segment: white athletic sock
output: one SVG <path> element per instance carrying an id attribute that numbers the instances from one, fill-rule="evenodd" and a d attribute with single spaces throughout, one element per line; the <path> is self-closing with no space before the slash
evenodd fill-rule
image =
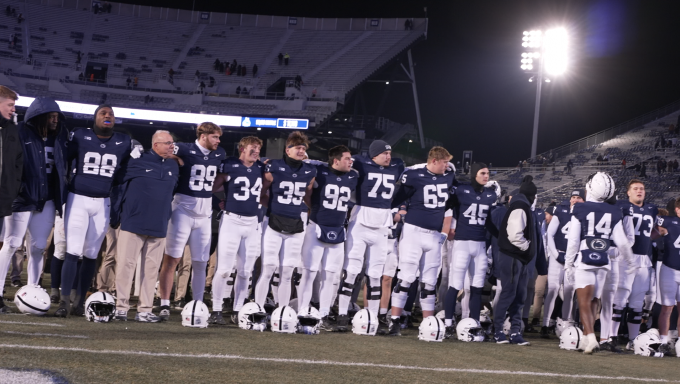
<path id="1" fill-rule="evenodd" d="M 387 308 L 380 308 L 379 310 L 379 314 L 382 315 L 383 315 L 387 314 L 388 310 Z"/>
<path id="2" fill-rule="evenodd" d="M 270 282 L 276 268 L 275 266 L 267 265 L 262 264 L 262 271 L 257 282 L 255 289 L 255 299 L 256 303 L 262 306 L 264 305 L 270 286 Z"/>
<path id="3" fill-rule="evenodd" d="M 206 278 L 207 272 L 206 273 L 207 262 L 192 261 L 192 272 L 191 281 L 192 295 L 194 300 L 203 301 L 203 297 L 205 289 Z"/>
<path id="4" fill-rule="evenodd" d="M 165 300 L 166 299 L 161 299 L 161 306 L 170 306 L 170 301 L 169 299 Z"/>
<path id="5" fill-rule="evenodd" d="M 27 269 L 28 279 L 27 284 L 32 285 L 38 285 L 39 280 L 43 269 L 43 265 L 44 261 L 43 254 L 44 250 L 33 246 L 28 246 L 28 264 Z"/>
<path id="6" fill-rule="evenodd" d="M 312 292 L 313 290 L 314 280 L 317 274 L 317 271 L 310 271 L 309 269 L 303 268 L 301 274 L 299 285 L 297 287 L 298 305 L 298 309 L 304 308 L 308 307 L 313 294 Z"/>
<path id="7" fill-rule="evenodd" d="M 453 320 L 451 319 L 445 319 L 445 326 L 448 327 L 453 325 Z"/>
<path id="8" fill-rule="evenodd" d="M 352 289 L 344 286 L 345 284 L 350 285 L 355 284 L 356 276 L 358 275 L 347 273 L 345 280 L 340 283 L 342 287 L 342 292 L 338 296 L 339 307 L 338 309 L 340 315 L 347 315 L 348 311 L 349 304 L 351 299 Z"/>
<path id="9" fill-rule="evenodd" d="M 319 293 L 319 299 L 320 307 L 323 317 L 323 313 L 330 314 L 330 308 L 333 304 L 334 295 L 337 293 L 338 281 L 339 281 L 336 276 L 337 274 L 333 272 L 321 271 L 321 281 Z"/>
<path id="10" fill-rule="evenodd" d="M 287 306 L 290 301 L 292 288 L 291 285 L 292 281 L 292 277 L 295 267 L 284 267 L 280 269 L 280 280 L 278 292 L 278 302 L 280 307 Z M 299 306 L 298 309 L 302 309 Z"/>
<path id="11" fill-rule="evenodd" d="M 222 307 L 223 300 L 227 287 L 227 280 L 230 272 L 225 271 L 221 271 L 216 271 L 212 281 L 212 306 L 213 312 L 222 312 Z"/>
<path id="12" fill-rule="evenodd" d="M 668 335 L 660 335 L 661 343 L 663 344 L 667 344 L 668 342 Z"/>

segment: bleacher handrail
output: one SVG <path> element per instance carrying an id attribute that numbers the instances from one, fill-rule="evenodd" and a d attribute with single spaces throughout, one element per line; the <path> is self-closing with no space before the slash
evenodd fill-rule
<path id="1" fill-rule="evenodd" d="M 609 140 L 621 134 L 642 126 L 647 123 L 652 122 L 660 118 L 680 110 L 680 99 L 666 105 L 627 121 L 572 142 L 539 154 L 538 156 L 542 156 L 548 158 L 553 154 L 558 158 L 563 157 L 594 145 L 597 145 Z"/>

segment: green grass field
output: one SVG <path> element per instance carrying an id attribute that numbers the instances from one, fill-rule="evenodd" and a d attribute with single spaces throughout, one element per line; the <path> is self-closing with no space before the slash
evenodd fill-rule
<path id="1" fill-rule="evenodd" d="M 532 346 L 497 345 L 493 343 L 466 343 L 455 341 L 428 343 L 417 340 L 417 329 L 407 330 L 400 338 L 358 336 L 353 334 L 326 333 L 319 335 L 289 335 L 241 330 L 235 324 L 217 328 L 199 329 L 182 327 L 177 310 L 167 323 L 148 324 L 131 321 L 102 324 L 91 323 L 82 318 L 33 317 L 19 314 L 0 316 L 0 368 L 46 370 L 73 383 L 105 382 L 110 383 L 265 382 L 293 382 L 297 383 L 338 382 L 387 383 L 410 382 L 540 383 L 551 382 L 659 381 L 680 382 L 680 358 L 645 358 L 630 354 L 616 355 L 605 351 L 588 357 L 579 352 L 559 350 L 557 338 L 546 340 L 528 334 Z M 12 298 L 16 289 L 9 287 L 5 298 Z M 135 314 L 132 310 L 128 315 L 132 320 Z"/>

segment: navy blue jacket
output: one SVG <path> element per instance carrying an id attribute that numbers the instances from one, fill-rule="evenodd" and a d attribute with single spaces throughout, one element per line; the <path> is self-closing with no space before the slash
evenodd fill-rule
<path id="1" fill-rule="evenodd" d="M 22 122 L 19 127 L 20 144 L 23 148 L 24 156 L 23 173 L 21 187 L 18 197 L 13 201 L 12 212 L 41 211 L 50 194 L 54 197 L 54 204 L 61 217 L 62 211 L 62 206 L 65 202 L 68 188 L 68 168 L 65 154 L 68 140 L 68 131 L 65 125 L 65 118 L 54 99 L 47 97 L 39 97 L 34 100 L 28 109 Z M 38 133 L 38 129 L 35 125 L 35 116 L 58 111 L 60 119 L 55 138 L 53 154 L 54 164 L 47 164 L 45 142 Z M 48 176 L 52 181 L 52 191 L 48 191 Z M 57 174 L 47 174 L 47 168 L 53 165 L 52 172 Z"/>
<path id="2" fill-rule="evenodd" d="M 175 160 L 162 158 L 152 150 L 148 150 L 137 159 L 130 159 L 124 171 L 125 173 L 120 198 L 120 209 L 121 230 L 137 234 L 162 238 L 166 237 L 168 224 L 171 214 L 171 203 L 178 184 L 179 174 L 179 166 Z"/>

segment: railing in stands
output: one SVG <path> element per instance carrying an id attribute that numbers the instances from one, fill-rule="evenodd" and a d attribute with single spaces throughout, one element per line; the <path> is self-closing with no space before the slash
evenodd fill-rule
<path id="1" fill-rule="evenodd" d="M 669 104 L 625 122 L 573 142 L 547 151 L 538 155 L 543 157 L 550 158 L 553 153 L 557 159 L 563 157 L 594 145 L 600 144 L 628 131 L 641 126 L 647 123 L 652 122 L 664 116 L 680 110 L 680 99 Z"/>

